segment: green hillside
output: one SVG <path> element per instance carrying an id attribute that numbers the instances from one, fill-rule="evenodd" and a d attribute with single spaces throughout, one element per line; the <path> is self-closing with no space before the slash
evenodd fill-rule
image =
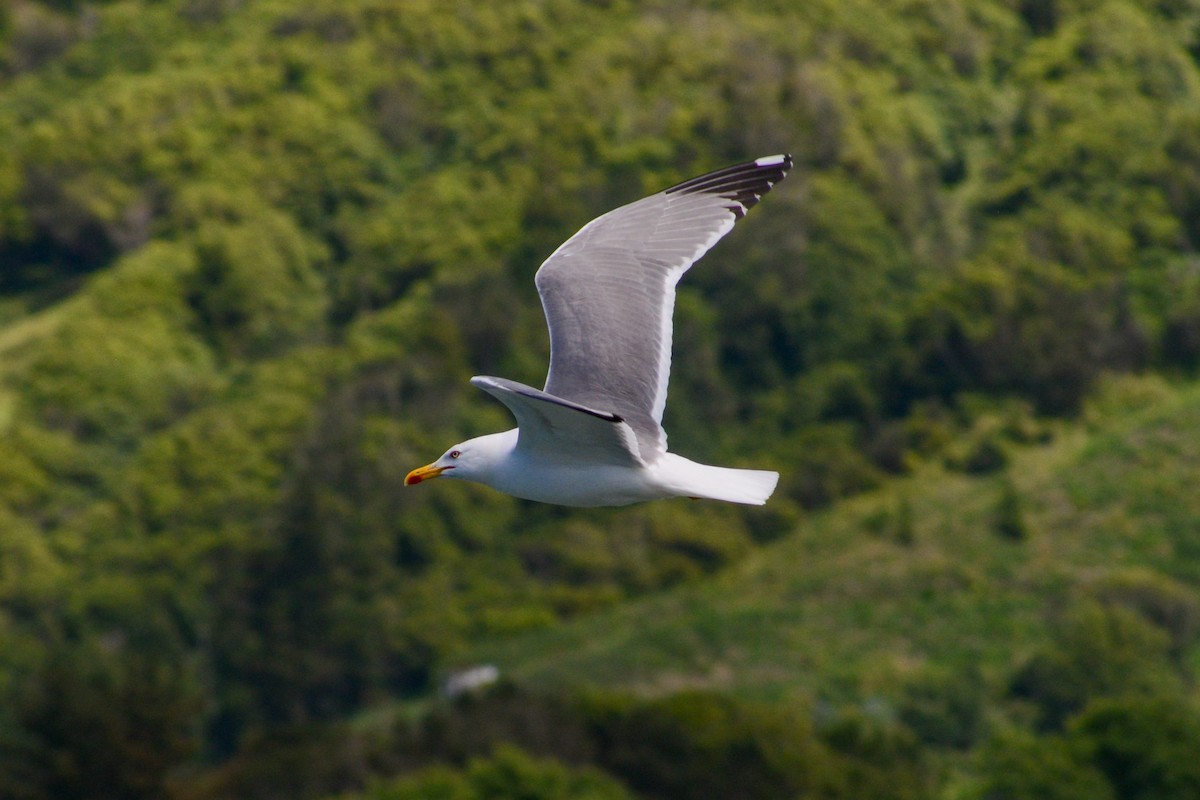
<path id="1" fill-rule="evenodd" d="M 525 0 L 503 3 L 402 0 L 11 0 L 0 7 L 0 798 L 314 798 L 365 791 L 381 798 L 462 797 L 1195 797 L 1196 712 L 1200 512 L 1193 492 L 1200 330 L 1200 6 L 1191 0 L 705 0 Z M 588 512 L 538 506 L 462 484 L 403 489 L 403 475 L 458 440 L 507 426 L 508 413 L 468 385 L 471 374 L 496 374 L 540 386 L 549 350 L 532 274 L 547 253 L 596 214 L 714 167 L 791 151 L 795 169 L 680 285 L 667 425 L 673 450 L 704 462 L 779 470 L 781 486 L 765 509 L 681 501 Z M 454 704 L 437 699 L 439 682 L 455 668 L 494 660 L 512 682 Z"/>
<path id="2" fill-rule="evenodd" d="M 718 697 L 734 697 L 747 708 L 782 708 L 793 729 L 783 748 L 807 737 L 838 741 L 847 725 L 859 729 L 847 751 L 881 763 L 889 789 L 864 780 L 858 790 L 882 797 L 1185 797 L 1200 786 L 1200 774 L 1185 753 L 1200 743 L 1195 687 L 1200 663 L 1200 595 L 1196 588 L 1200 500 L 1194 486 L 1200 439 L 1200 390 L 1194 385 L 1171 389 L 1157 380 L 1137 379 L 1108 384 L 1088 408 L 1085 423 L 1057 428 L 1052 441 L 1015 447 L 1003 471 L 971 477 L 932 463 L 883 489 L 806 519 L 787 537 L 754 552 L 720 575 L 543 632 L 479 645 L 470 652 L 470 661 L 491 663 L 534 697 L 593 687 L 631 697 L 669 719 L 703 720 Z M 595 759 L 634 784 L 671 750 L 647 742 L 636 770 L 601 748 Z M 1119 757 L 1088 737 L 1107 724 L 1113 737 L 1148 736 Z M 686 796 L 706 784 L 662 781 L 653 796 Z M 515 712 L 498 704 L 456 712 L 474 721 Z M 733 750 L 748 744 L 736 725 L 722 745 Z M 764 767 L 779 792 L 795 783 Z M 713 730 L 688 743 L 702 754 Z M 752 751 L 767 747 L 756 730 L 749 738 Z M 556 752 L 526 733 L 527 746 Z M 925 748 L 918 756 L 910 736 Z"/>
<path id="3" fill-rule="evenodd" d="M 1038 442 L 1006 442 L 1003 468 L 974 476 L 932 462 L 881 489 L 804 519 L 790 535 L 756 550 L 720 574 L 543 631 L 477 643 L 464 655 L 460 665 L 491 663 L 505 676 L 497 688 L 456 700 L 434 699 L 371 710 L 339 735 L 373 758 L 417 765 L 470 759 L 468 774 L 497 766 L 480 758 L 498 744 L 516 744 L 540 757 L 602 768 L 645 796 L 822 797 L 1187 797 L 1200 787 L 1200 773 L 1190 755 L 1200 743 L 1195 687 L 1200 658 L 1200 598 L 1195 579 L 1200 497 L 1194 490 L 1200 428 L 1200 386 L 1170 386 L 1155 377 L 1108 381 L 1089 403 L 1080 421 L 1037 431 Z M 416 798 L 448 778 L 436 770 L 379 785 L 367 798 Z M 260 766 L 251 760 L 231 779 L 235 784 Z M 1004 429 L 1002 415 L 982 420 L 986 430 Z"/>
<path id="4" fill-rule="evenodd" d="M 966 675 L 975 669 L 988 691 L 1001 691 L 1017 667 L 1050 642 L 1064 612 L 1090 600 L 1134 609 L 1173 635 L 1181 668 L 1199 665 L 1200 594 L 1195 593 L 1200 496 L 1194 485 L 1200 442 L 1200 393 L 1194 385 L 1178 392 L 1153 381 L 1109 387 L 1110 407 L 1092 413 L 1092 425 L 1063 427 L 1049 444 L 1021 446 L 1002 471 L 980 477 L 951 472 L 933 463 L 883 489 L 803 520 L 787 538 L 759 549 L 718 576 L 567 625 L 472 650 L 474 660 L 494 662 L 523 685 L 592 684 L 653 695 L 679 688 L 711 688 L 753 698 L 815 697 L 841 704 L 878 696 L 896 703 L 907 684 L 941 673 Z"/>

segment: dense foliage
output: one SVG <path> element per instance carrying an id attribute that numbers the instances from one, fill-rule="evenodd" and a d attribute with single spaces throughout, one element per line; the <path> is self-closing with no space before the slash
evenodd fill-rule
<path id="1" fill-rule="evenodd" d="M 281 797 L 357 789 L 370 777 L 448 760 L 462 770 L 426 772 L 367 790 L 370 797 L 500 796 L 513 781 L 544 787 L 532 796 L 687 796 L 719 770 L 768 795 L 922 797 L 957 780 L 981 797 L 1063 796 L 1190 797 L 1197 773 L 1169 753 L 1200 738 L 1186 697 L 1194 679 L 1198 565 L 1194 520 L 1166 518 L 1190 567 L 1072 605 L 1040 648 L 1011 666 L 1011 701 L 1029 704 L 1029 717 L 990 733 L 975 684 L 918 686 L 899 721 L 790 710 L 786 719 L 721 698 L 563 700 L 589 751 L 570 755 L 513 736 L 523 750 L 437 752 L 424 760 L 331 766 L 320 781 L 299 778 L 358 711 L 427 692 L 474 640 L 526 632 L 712 573 L 792 531 L 800 516 L 934 458 L 981 475 L 1003 468 L 1006 447 L 1043 436 L 1031 414 L 1074 415 L 1104 373 L 1149 369 L 1180 375 L 1200 368 L 1200 6 L 1193 0 L 889 0 L 428 2 L 424 0 L 13 0 L 0 7 L 0 678 L 0 796 L 231 797 L 242 768 L 278 777 Z M 548 349 L 532 277 L 540 259 L 595 214 L 709 168 L 786 149 L 796 155 L 796 170 L 680 287 L 668 427 L 674 449 L 699 460 L 776 468 L 785 475 L 777 498 L 763 511 L 680 502 L 593 513 L 538 507 L 462 484 L 403 492 L 402 476 L 455 440 L 505 426 L 508 415 L 466 384 L 474 372 L 540 383 Z M 1030 536 L 1012 486 L 994 504 L 998 538 L 1017 547 Z M 970 751 L 947 778 L 924 749 Z M 904 507 L 879 524 L 912 543 L 912 512 Z M 1015 413 L 991 428 L 979 422 L 1001 400 Z M 397 732 L 377 752 L 419 747 Z M 1129 725 L 1148 734 L 1131 744 L 1116 733 Z M 265 796 L 251 776 L 240 792 Z"/>

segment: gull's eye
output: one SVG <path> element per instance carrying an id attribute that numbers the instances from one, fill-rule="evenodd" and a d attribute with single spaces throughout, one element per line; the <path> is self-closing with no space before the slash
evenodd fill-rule
<path id="1" fill-rule="evenodd" d="M 451 450 L 448 455 L 452 459 L 458 459 L 461 455 L 461 451 L 457 450 Z"/>

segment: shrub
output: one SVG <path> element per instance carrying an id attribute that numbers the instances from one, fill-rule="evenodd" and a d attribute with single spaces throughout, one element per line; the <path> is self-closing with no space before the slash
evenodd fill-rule
<path id="1" fill-rule="evenodd" d="M 847 423 L 828 423 L 803 429 L 786 441 L 791 451 L 781 456 L 787 460 L 781 487 L 783 492 L 807 508 L 824 507 L 842 497 L 875 488 L 882 479 L 882 472 L 868 461 L 855 442 L 855 429 Z"/>
<path id="2" fill-rule="evenodd" d="M 1097 770 L 1106 775 L 1120 800 L 1189 800 L 1200 796 L 1200 761 L 1195 757 L 1200 751 L 1200 716 L 1194 708 L 1174 697 L 1127 698 L 1103 699 L 1090 705 L 1070 726 L 1070 737 L 1075 740 Z"/>
<path id="3" fill-rule="evenodd" d="M 69 430 L 84 438 L 126 443 L 148 430 L 176 420 L 205 397 L 217 384 L 211 352 L 189 332 L 189 316 L 182 301 L 182 281 L 193 265 L 186 252 L 176 246 L 163 244 L 142 249 L 94 280 L 81 298 L 82 302 L 49 337 L 38 343 L 29 370 L 25 399 L 38 416 L 53 427 Z"/>
<path id="4" fill-rule="evenodd" d="M 5 18 L 0 23 L 0 34 L 7 34 L 7 47 L 0 51 L 0 63 L 9 73 L 20 73 L 35 70 L 54 60 L 75 42 L 79 35 L 78 26 L 67 14 L 55 11 L 50 3 L 24 2 L 2 12 Z"/>
<path id="5" fill-rule="evenodd" d="M 1018 731 L 1008 731 L 995 736 L 982 750 L 977 758 L 980 783 L 974 796 L 982 800 L 1117 800 L 1117 796 L 1103 774 L 1067 741 L 1057 736 L 1038 736 Z"/>
<path id="6" fill-rule="evenodd" d="M 1024 516 L 1023 503 L 1020 493 L 1011 477 L 1006 475 L 1000 480 L 999 493 L 993 514 L 993 524 L 996 534 L 1005 539 L 1013 541 L 1021 541 L 1028 537 L 1029 532 Z"/>
<path id="7" fill-rule="evenodd" d="M 14 712 L 20 727 L 16 741 L 0 742 L 0 795 L 31 800 L 71 797 L 83 800 L 116 797 L 150 800 L 166 796 L 170 773 L 197 747 L 193 722 L 197 709 L 195 692 L 181 668 L 149 655 L 123 655 L 115 640 L 58 650 L 22 690 Z"/>
<path id="8" fill-rule="evenodd" d="M 984 688 L 982 678 L 977 669 L 954 670 L 947 668 L 930 668 L 923 671 L 905 684 L 898 706 L 898 716 L 922 741 L 940 747 L 965 749 L 975 744 L 983 727 L 984 701 Z"/>
<path id="9" fill-rule="evenodd" d="M 820 744 L 807 720 L 793 710 L 741 704 L 727 697 L 704 692 L 688 692 L 645 703 L 611 702 L 588 709 L 598 746 L 597 764 L 621 778 L 635 791 L 656 798 L 722 797 L 727 799 L 798 796 L 829 786 L 835 762 Z"/>
<path id="10" fill-rule="evenodd" d="M 1106 606 L 1129 609 L 1170 636 L 1170 651 L 1178 659 L 1200 634 L 1200 596 L 1191 588 L 1164 575 L 1145 568 L 1129 568 L 1114 573 L 1096 581 L 1090 590 L 1092 595 Z"/>
<path id="11" fill-rule="evenodd" d="M 1079 711 L 1092 699 L 1109 696 L 1160 694 L 1170 687 L 1179 688 L 1180 678 L 1169 658 L 1170 639 L 1164 632 L 1125 608 L 1105 606 L 1093 601 L 1083 601 L 1072 605 L 1057 623 L 1053 641 L 1028 660 L 1013 677 L 1010 686 L 1013 696 L 1033 701 L 1039 710 L 1038 725 L 1045 730 L 1060 730 L 1068 718 Z"/>
<path id="12" fill-rule="evenodd" d="M 472 759 L 462 770 L 435 766 L 416 775 L 376 784 L 360 795 L 344 795 L 341 800 L 632 800 L 632 795 L 619 783 L 594 768 L 570 768 L 551 760 L 534 758 L 511 746 L 500 747 L 491 757 Z"/>
<path id="13" fill-rule="evenodd" d="M 320 341 L 324 334 L 327 299 L 318 269 L 323 250 L 307 238 L 291 218 L 278 212 L 263 212 L 259 218 L 232 224 L 209 224 L 196 233 L 195 247 L 198 266 L 189 286 L 188 300 L 202 323 L 208 336 L 226 355 L 256 357 L 275 354 L 293 344 Z"/>

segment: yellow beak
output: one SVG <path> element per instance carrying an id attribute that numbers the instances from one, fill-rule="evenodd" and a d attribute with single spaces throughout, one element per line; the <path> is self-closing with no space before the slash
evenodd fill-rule
<path id="1" fill-rule="evenodd" d="M 430 464 L 413 470 L 407 474 L 404 482 L 405 486 L 414 485 L 426 480 L 434 479 L 452 467 L 440 467 Z"/>

